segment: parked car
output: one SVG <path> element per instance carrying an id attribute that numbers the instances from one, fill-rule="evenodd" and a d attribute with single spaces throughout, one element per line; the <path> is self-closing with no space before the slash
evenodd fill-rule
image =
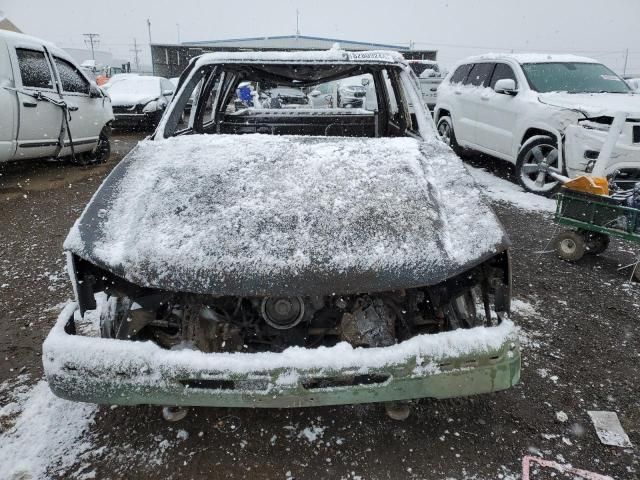
<path id="1" fill-rule="evenodd" d="M 336 82 L 330 81 L 315 86 L 311 89 L 308 92 L 309 103 L 312 108 L 331 108 L 336 105 L 337 93 L 337 86 Z"/>
<path id="2" fill-rule="evenodd" d="M 114 128 L 136 127 L 155 128 L 174 93 L 175 88 L 171 82 L 166 78 L 154 76 L 141 76 L 128 74 L 111 84 L 107 91 L 112 101 L 115 120 L 113 124 Z"/>
<path id="3" fill-rule="evenodd" d="M 435 106 L 437 98 L 437 90 L 444 77 L 443 73 L 440 68 L 437 62 L 429 60 L 408 60 L 409 64 L 418 77 L 423 99 L 430 110 L 433 110 Z"/>
<path id="4" fill-rule="evenodd" d="M 359 108 L 363 107 L 367 93 L 367 86 L 370 80 L 367 75 L 362 75 L 348 78 L 337 82 L 337 106 L 342 107 Z"/>
<path id="5" fill-rule="evenodd" d="M 262 99 L 264 106 L 268 108 L 307 108 L 309 105 L 309 100 L 306 94 L 299 88 L 278 85 L 274 85 L 261 88 Z"/>
<path id="6" fill-rule="evenodd" d="M 49 157 L 70 157 L 78 163 L 105 162 L 110 155 L 110 125 L 113 115 L 110 101 L 79 67 L 67 53 L 48 42 L 26 35 L 0 30 L 0 137 L 0 162 L 18 159 Z"/>
<path id="7" fill-rule="evenodd" d="M 541 194 L 552 194 L 560 183 L 545 171 L 547 168 L 556 173 L 573 177 L 590 172 L 603 147 L 616 112 L 626 112 L 628 117 L 616 142 L 606 174 L 616 174 L 616 181 L 622 184 L 640 180 L 640 96 L 634 94 L 624 80 L 605 66 L 592 59 L 570 55 L 502 54 L 473 57 L 460 63 L 439 87 L 435 116 L 440 136 L 456 149 L 462 147 L 477 150 L 514 163 L 518 180 L 526 190 Z"/>
<path id="8" fill-rule="evenodd" d="M 287 407 L 404 400 L 422 397 L 450 397 L 492 392 L 513 386 L 519 380 L 520 360 L 517 330 L 508 318 L 511 276 L 507 236 L 458 158 L 438 137 L 431 116 L 421 103 L 415 75 L 398 53 L 330 51 L 324 52 L 230 52 L 205 54 L 191 61 L 155 133 L 132 150 L 104 181 L 67 237 L 68 267 L 78 302 L 65 309 L 43 345 L 43 361 L 49 385 L 58 396 L 74 400 L 111 404 L 203 405 L 238 407 Z M 277 76 L 281 84 L 312 89 L 333 79 L 342 80 L 367 73 L 380 101 L 376 111 L 350 108 L 308 109 L 233 108 L 240 82 L 260 83 Z M 177 126 L 193 89 L 203 86 L 187 128 Z"/>
<path id="9" fill-rule="evenodd" d="M 137 73 L 119 73 L 121 74 L 116 74 L 112 77 L 109 78 L 106 82 L 101 85 L 102 90 L 107 91 L 108 91 L 113 84 L 126 78 L 141 76 Z"/>

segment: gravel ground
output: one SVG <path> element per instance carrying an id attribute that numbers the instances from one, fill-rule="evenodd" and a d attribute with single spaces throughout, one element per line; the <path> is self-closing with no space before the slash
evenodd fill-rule
<path id="1" fill-rule="evenodd" d="M 0 166 L 0 321 L 3 327 L 0 337 L 0 464 L 19 454 L 31 473 L 13 478 L 37 478 L 46 476 L 32 465 L 37 463 L 54 478 L 123 479 L 127 478 L 390 479 L 519 479 L 524 455 L 534 455 L 620 479 L 640 478 L 638 449 L 602 446 L 587 415 L 588 410 L 615 410 L 634 445 L 640 443 L 640 402 L 638 394 L 640 338 L 636 330 L 640 308 L 640 285 L 627 281 L 631 271 L 618 269 L 635 261 L 634 245 L 614 241 L 604 254 L 573 264 L 562 262 L 549 252 L 549 241 L 556 229 L 549 213 L 525 211 L 503 202 L 494 205 L 513 242 L 514 318 L 522 328 L 523 350 L 522 382 L 515 388 L 496 394 L 447 401 L 417 400 L 407 422 L 390 421 L 378 405 L 281 410 L 193 409 L 184 421 L 172 425 L 161 420 L 159 407 L 81 407 L 54 398 L 41 382 L 41 344 L 64 302 L 72 296 L 60 246 L 69 228 L 106 174 L 143 135 L 121 134 L 114 136 L 114 153 L 107 165 L 85 168 L 49 162 L 25 162 Z M 468 161 L 510 179 L 511 168 L 483 156 L 471 156 Z M 558 472 L 554 478 L 548 472 L 533 472 L 531 479 L 572 478 Z"/>

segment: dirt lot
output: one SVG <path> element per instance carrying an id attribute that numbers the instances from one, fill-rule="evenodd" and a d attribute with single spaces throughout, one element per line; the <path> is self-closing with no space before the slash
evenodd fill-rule
<path id="1" fill-rule="evenodd" d="M 636 447 L 627 449 L 604 446 L 599 441 L 588 416 L 588 410 L 615 410 L 634 445 L 640 444 L 640 402 L 638 391 L 640 372 L 640 337 L 638 333 L 640 285 L 628 282 L 630 271 L 617 269 L 634 261 L 634 246 L 615 241 L 605 253 L 574 265 L 562 262 L 547 250 L 555 228 L 547 211 L 527 211 L 502 202 L 494 205 L 512 240 L 514 268 L 514 318 L 522 328 L 523 350 L 522 382 L 515 388 L 499 394 L 448 401 L 423 400 L 416 402 L 409 420 L 400 423 L 387 419 L 379 405 L 285 410 L 191 409 L 189 417 L 175 425 L 161 420 L 159 407 L 82 407 L 52 398 L 42 383 L 41 344 L 64 302 L 73 295 L 64 268 L 61 245 L 68 230 L 106 174 L 143 135 L 115 135 L 114 154 L 107 165 L 85 168 L 46 162 L 26 162 L 0 167 L 0 324 L 0 450 L 13 441 L 29 445 L 24 454 L 45 457 L 40 466 L 59 478 L 239 478 L 392 479 L 409 478 L 474 480 L 520 478 L 522 457 L 531 454 L 621 479 L 640 478 L 640 458 Z M 72 432 L 55 446 L 37 447 L 38 436 L 24 432 L 32 421 L 44 433 Z M 509 167 L 476 155 L 470 162 L 496 170 L 501 177 L 509 177 Z M 551 479 L 550 473 L 537 472 L 530 478 Z M 65 453 L 50 459 L 57 448 Z M 36 405 L 35 395 L 47 397 Z M 81 422 L 69 412 L 79 412 Z M 555 478 L 572 478 L 558 473 Z M 37 468 L 30 474 L 38 479 Z"/>

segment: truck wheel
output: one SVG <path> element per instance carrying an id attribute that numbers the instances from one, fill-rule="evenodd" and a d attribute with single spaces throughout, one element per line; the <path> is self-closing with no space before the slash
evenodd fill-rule
<path id="1" fill-rule="evenodd" d="M 564 231 L 555 238 L 555 250 L 557 255 L 562 259 L 566 261 L 573 262 L 580 260 L 583 256 L 585 254 L 586 246 L 583 236 L 574 231 Z"/>
<path id="2" fill-rule="evenodd" d="M 95 150 L 94 154 L 95 158 L 94 163 L 98 164 L 106 162 L 110 156 L 111 150 L 110 141 L 111 131 L 110 127 L 105 126 L 100 133 L 98 143 Z"/>
<path id="3" fill-rule="evenodd" d="M 443 141 L 452 148 L 452 149 L 456 154 L 460 154 L 462 149 L 457 142 L 455 135 L 451 118 L 448 116 L 442 116 L 439 120 L 437 125 L 437 129 L 438 133 Z"/>
<path id="4" fill-rule="evenodd" d="M 111 150 L 110 143 L 111 129 L 109 126 L 105 126 L 100 133 L 97 144 L 94 150 L 88 152 L 76 154 L 74 158 L 70 157 L 70 161 L 74 164 L 84 166 L 100 164 L 106 162 L 110 155 Z"/>
<path id="5" fill-rule="evenodd" d="M 515 171 L 519 183 L 526 191 L 540 195 L 549 196 L 556 192 L 560 185 L 560 182 L 546 172 L 541 170 L 541 166 L 559 174 L 563 174 L 563 170 L 559 163 L 557 143 L 555 139 L 550 136 L 540 135 L 530 141 L 527 141 L 521 148 L 517 159 Z"/>
<path id="6" fill-rule="evenodd" d="M 610 237 L 605 234 L 597 232 L 584 231 L 579 233 L 585 238 L 587 250 L 586 253 L 590 254 L 597 255 L 603 252 L 608 248 L 610 241 Z"/>

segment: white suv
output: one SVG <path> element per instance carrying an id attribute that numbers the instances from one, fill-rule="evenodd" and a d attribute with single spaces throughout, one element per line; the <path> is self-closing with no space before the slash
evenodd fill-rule
<path id="1" fill-rule="evenodd" d="M 458 65 L 439 86 L 435 117 L 440 136 L 455 149 L 470 148 L 515 163 L 517 179 L 524 188 L 535 193 L 550 194 L 557 188 L 558 181 L 546 172 L 551 171 L 571 177 L 590 172 L 603 147 L 614 117 L 622 112 L 625 122 L 615 142 L 605 173 L 613 176 L 620 183 L 640 181 L 640 95 L 634 94 L 626 83 L 607 67 L 591 59 L 569 55 L 523 54 L 492 54 L 470 58 Z"/>

